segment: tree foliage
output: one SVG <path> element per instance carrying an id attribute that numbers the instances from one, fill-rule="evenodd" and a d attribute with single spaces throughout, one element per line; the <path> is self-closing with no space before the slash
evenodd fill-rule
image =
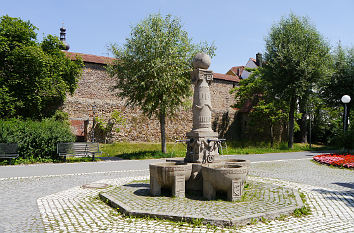
<path id="1" fill-rule="evenodd" d="M 120 90 L 119 95 L 127 99 L 127 104 L 133 106 L 138 106 L 148 117 L 155 116 L 160 120 L 161 130 L 162 151 L 165 152 L 165 118 L 174 114 L 182 106 L 184 102 L 191 94 L 190 85 L 190 80 L 191 62 L 194 55 L 198 52 L 204 51 L 213 57 L 215 47 L 206 43 L 197 45 L 193 44 L 186 31 L 184 31 L 180 20 L 169 15 L 164 17 L 159 14 L 148 16 L 145 20 L 133 27 L 129 38 L 126 39 L 126 43 L 122 46 L 112 45 L 112 50 L 117 60 L 108 69 L 111 75 L 117 77 L 117 83 L 115 87 Z"/>
<path id="2" fill-rule="evenodd" d="M 72 133 L 69 124 L 65 121 L 59 121 L 53 117 L 54 118 L 48 118 L 41 121 L 10 119 L 0 119 L 0 142 L 9 143 L 18 143 L 20 157 L 25 158 L 51 158 L 53 159 L 58 158 L 56 147 L 59 142 L 75 142 L 75 137 Z"/>
<path id="3" fill-rule="evenodd" d="M 342 48 L 341 44 L 339 43 L 333 55 L 333 74 L 329 78 L 325 79 L 321 83 L 321 96 L 329 106 L 335 107 L 337 106 L 341 106 L 341 99 L 343 95 L 347 95 L 351 96 L 352 100 L 354 99 L 354 48 L 346 50 Z M 348 105 L 353 107 L 353 100 Z"/>
<path id="4" fill-rule="evenodd" d="M 239 86 L 235 87 L 232 91 L 235 95 L 236 103 L 234 107 L 241 108 L 247 104 L 251 104 L 252 109 L 249 113 L 250 123 L 255 125 L 258 123 L 265 124 L 269 131 L 271 146 L 273 146 L 274 140 L 274 126 L 277 124 L 281 124 L 281 122 L 284 122 L 288 115 L 287 106 L 285 102 L 278 98 L 274 98 L 271 92 L 269 92 L 270 88 L 270 83 L 263 78 L 262 77 L 262 68 L 249 70 L 253 73 L 246 79 L 240 81 Z"/>
<path id="5" fill-rule="evenodd" d="M 306 97 L 314 84 L 319 80 L 329 74 L 328 68 L 330 63 L 329 47 L 314 26 L 310 24 L 307 18 L 299 17 L 291 14 L 286 18 L 282 18 L 278 24 L 273 25 L 269 34 L 266 40 L 266 44 L 265 63 L 263 68 L 264 74 L 264 78 L 271 84 L 270 89 L 274 95 L 288 102 L 289 110 L 289 140 L 288 144 L 291 149 L 293 144 L 294 122 L 298 101 L 307 101 Z"/>
<path id="6" fill-rule="evenodd" d="M 38 29 L 28 21 L 23 21 L 18 18 L 14 18 L 7 16 L 0 17 L 0 118 L 21 117 L 39 119 L 46 117 L 51 116 L 55 111 L 64 101 L 67 93 L 73 93 L 77 85 L 78 79 L 81 73 L 81 69 L 83 65 L 82 60 L 71 61 L 61 50 L 62 43 L 57 37 L 50 35 L 46 36 L 41 43 L 36 41 L 37 35 L 36 30 Z"/>
<path id="7" fill-rule="evenodd" d="M 107 143 L 107 142 L 113 135 L 113 129 L 115 126 L 115 132 L 120 132 L 120 126 L 124 126 L 126 122 L 126 120 L 123 116 L 122 112 L 120 112 L 116 110 L 114 110 L 111 115 L 107 122 L 103 118 L 99 117 L 95 117 L 94 132 L 95 130 L 95 137 L 102 140 L 102 142 Z"/>

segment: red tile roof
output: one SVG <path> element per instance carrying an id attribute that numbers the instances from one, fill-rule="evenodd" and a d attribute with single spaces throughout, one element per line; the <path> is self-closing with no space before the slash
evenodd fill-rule
<path id="1" fill-rule="evenodd" d="M 214 74 L 214 78 L 217 79 L 229 81 L 234 82 L 240 82 L 240 78 L 237 76 L 224 74 L 218 73 L 212 73 Z"/>
<path id="2" fill-rule="evenodd" d="M 237 66 L 233 67 L 230 69 L 235 75 L 240 76 L 242 73 L 244 69 L 244 66 Z"/>
<path id="3" fill-rule="evenodd" d="M 72 60 L 75 60 L 76 58 L 76 56 L 80 56 L 83 60 L 85 62 L 89 63 L 104 64 L 108 64 L 115 60 L 115 58 L 100 56 L 93 55 L 80 53 L 70 52 L 65 52 L 68 57 Z"/>
<path id="4" fill-rule="evenodd" d="M 104 64 L 102 65 L 108 64 L 114 61 L 115 59 L 116 58 L 109 57 L 99 56 L 87 54 L 71 52 L 66 52 L 65 50 L 66 55 L 72 60 L 76 60 L 76 56 L 80 56 L 83 60 L 85 62 L 89 63 Z M 214 78 L 216 79 L 234 82 L 239 82 L 240 80 L 241 79 L 237 76 L 230 75 L 218 73 L 214 73 Z"/>

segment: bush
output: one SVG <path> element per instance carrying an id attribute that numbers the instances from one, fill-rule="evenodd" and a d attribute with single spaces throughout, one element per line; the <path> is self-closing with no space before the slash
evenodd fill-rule
<path id="1" fill-rule="evenodd" d="M 14 143 L 18 143 L 20 157 L 25 158 L 35 158 L 39 159 L 48 158 L 57 158 L 56 148 L 57 142 L 71 142 L 75 141 L 75 136 L 71 132 L 69 125 L 65 122 L 56 120 L 52 118 L 50 119 L 45 119 L 41 121 L 23 120 L 14 119 L 6 120 L 0 120 L 0 142 Z"/>
<path id="2" fill-rule="evenodd" d="M 347 131 L 346 132 L 339 135 L 335 141 L 337 146 L 339 146 L 349 151 L 354 149 L 354 129 L 353 127 Z"/>

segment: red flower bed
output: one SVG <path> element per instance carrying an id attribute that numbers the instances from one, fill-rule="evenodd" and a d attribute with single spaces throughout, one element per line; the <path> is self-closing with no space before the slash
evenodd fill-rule
<path id="1" fill-rule="evenodd" d="M 339 166 L 350 168 L 354 168 L 354 155 L 348 154 L 323 154 L 321 155 L 317 155 L 313 157 L 314 160 L 318 162 L 330 165 Z"/>

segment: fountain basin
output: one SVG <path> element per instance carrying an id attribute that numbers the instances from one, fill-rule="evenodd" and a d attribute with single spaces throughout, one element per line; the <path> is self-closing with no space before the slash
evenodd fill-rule
<path id="1" fill-rule="evenodd" d="M 206 199 L 210 200 L 215 199 L 217 191 L 227 192 L 227 201 L 234 201 L 240 199 L 242 195 L 243 191 L 243 187 L 247 177 L 249 167 L 239 165 L 231 163 L 216 163 L 214 164 L 207 164 L 202 166 L 203 188 L 203 195 Z"/>
<path id="2" fill-rule="evenodd" d="M 248 169 L 247 171 L 246 180 L 244 181 L 247 181 L 247 177 L 250 169 L 250 164 L 251 164 L 250 160 L 238 159 L 228 159 L 224 160 L 224 163 L 227 164 L 233 164 L 242 166 L 247 168 Z"/>
<path id="3" fill-rule="evenodd" d="M 222 161 L 226 164 L 233 164 L 243 166 L 250 167 L 250 160 L 238 159 L 226 159 Z"/>
<path id="4" fill-rule="evenodd" d="M 185 181 L 189 179 L 191 175 L 192 169 L 192 164 L 183 163 L 179 162 L 163 162 L 161 163 L 155 163 L 149 165 L 150 171 L 150 191 L 153 196 L 157 196 L 161 195 L 161 188 L 172 189 L 172 196 L 181 197 L 185 197 Z"/>

